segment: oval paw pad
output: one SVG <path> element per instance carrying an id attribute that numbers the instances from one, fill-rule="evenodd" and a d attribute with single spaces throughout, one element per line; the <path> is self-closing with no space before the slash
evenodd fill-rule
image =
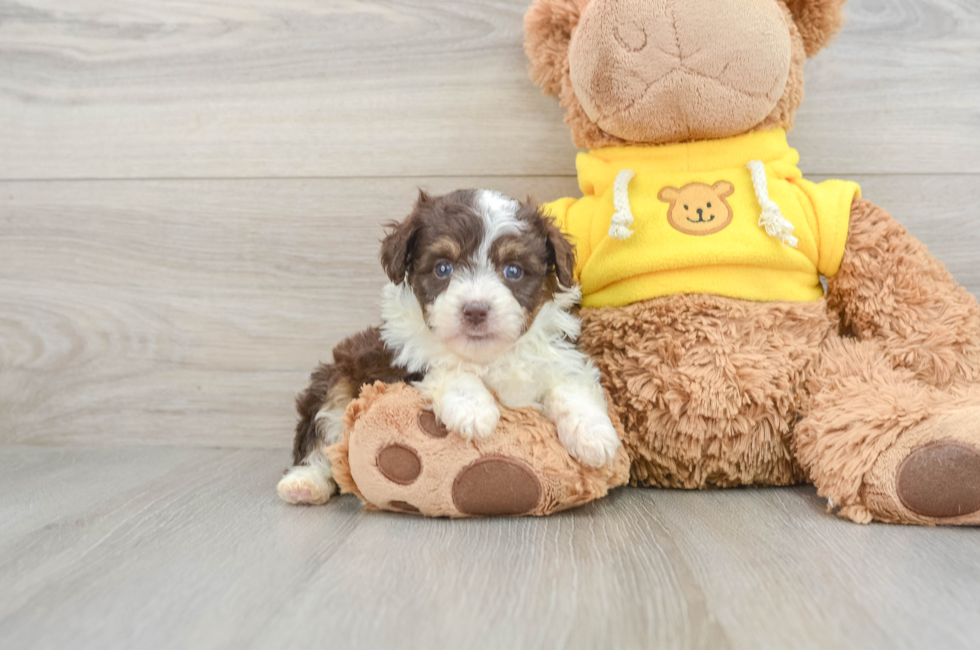
<path id="1" fill-rule="evenodd" d="M 421 430 L 430 437 L 437 438 L 444 438 L 448 436 L 449 432 L 445 425 L 440 422 L 432 410 L 423 410 L 418 417 L 418 423 Z"/>
<path id="2" fill-rule="evenodd" d="M 402 485 L 408 485 L 415 481 L 421 473 L 421 461 L 417 452 L 412 448 L 399 444 L 392 444 L 385 447 L 378 452 L 376 462 L 377 468 L 384 477 L 393 482 Z"/>
<path id="3" fill-rule="evenodd" d="M 460 512 L 471 515 L 484 516 L 516 515 L 528 513 L 536 507 L 541 495 L 541 485 L 534 473 L 522 462 L 515 459 L 502 457 L 484 457 L 473 462 L 460 471 L 453 483 L 452 496 L 454 504 Z"/>
<path id="4" fill-rule="evenodd" d="M 394 500 L 388 503 L 389 508 L 399 511 L 409 513 L 416 514 L 420 513 L 419 508 L 405 501 Z"/>
<path id="5" fill-rule="evenodd" d="M 920 515 L 937 518 L 954 517 L 971 514 L 980 510 L 980 451 L 969 445 L 951 440 L 932 442 L 914 450 L 899 466 L 896 477 L 896 487 L 899 498 L 905 507 Z"/>

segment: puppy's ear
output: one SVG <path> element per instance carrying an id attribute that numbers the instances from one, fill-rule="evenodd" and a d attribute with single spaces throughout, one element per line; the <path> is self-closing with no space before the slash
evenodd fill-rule
<path id="1" fill-rule="evenodd" d="M 578 23 L 581 13 L 590 0 L 535 0 L 524 17 L 525 43 L 525 50 L 530 62 L 530 75 L 533 81 L 541 87 L 545 93 L 554 96 L 559 96 L 564 69 L 568 67 L 568 51 L 572 34 Z"/>
<path id="2" fill-rule="evenodd" d="M 402 222 L 391 222 L 386 225 L 387 233 L 382 242 L 380 257 L 384 271 L 393 283 L 398 284 L 403 282 L 412 265 L 416 241 L 420 228 L 420 213 L 431 200 L 428 194 L 420 189 L 418 198 L 412 213 Z"/>
<path id="3" fill-rule="evenodd" d="M 562 287 L 572 287 L 575 281 L 574 274 L 576 260 L 575 247 L 549 216 L 541 215 L 546 228 L 549 263 L 553 265 L 558 281 Z"/>
<path id="4" fill-rule="evenodd" d="M 846 0 L 784 0 L 791 12 L 795 23 L 802 37 L 807 57 L 812 57 L 828 44 L 832 37 L 839 31 L 843 24 L 843 7 Z"/>

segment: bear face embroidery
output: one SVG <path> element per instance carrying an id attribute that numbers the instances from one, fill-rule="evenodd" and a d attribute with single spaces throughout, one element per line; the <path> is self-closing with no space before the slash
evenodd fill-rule
<path id="1" fill-rule="evenodd" d="M 725 199 L 734 193 L 734 185 L 727 181 L 720 181 L 710 185 L 699 183 L 690 183 L 679 189 L 672 187 L 664 187 L 658 194 L 658 200 L 669 203 L 668 220 L 671 226 L 683 233 L 693 235 L 709 235 L 721 231 L 731 223 L 733 216 L 732 209 Z"/>

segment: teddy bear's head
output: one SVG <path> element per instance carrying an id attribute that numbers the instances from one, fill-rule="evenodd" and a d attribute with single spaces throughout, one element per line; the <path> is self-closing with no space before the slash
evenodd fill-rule
<path id="1" fill-rule="evenodd" d="M 536 0 L 525 17 L 526 46 L 532 77 L 547 93 L 559 97 L 576 146 L 589 149 L 626 144 L 659 144 L 728 137 L 759 129 L 781 127 L 789 129 L 803 95 L 803 64 L 825 46 L 841 25 L 844 0 Z"/>

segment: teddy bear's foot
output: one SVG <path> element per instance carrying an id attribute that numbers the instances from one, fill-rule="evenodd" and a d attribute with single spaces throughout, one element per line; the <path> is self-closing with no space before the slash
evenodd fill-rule
<path id="1" fill-rule="evenodd" d="M 605 495 L 609 488 L 627 483 L 629 460 L 621 446 L 613 464 L 594 469 L 574 461 L 561 445 L 554 424 L 534 409 L 500 409 L 500 421 L 495 432 L 487 438 L 470 440 L 449 431 L 438 420 L 418 391 L 404 384 L 386 385 L 380 383 L 364 388 L 359 399 L 352 403 L 345 418 L 346 430 L 342 441 L 328 450 L 335 478 L 343 491 L 357 494 L 369 507 L 429 516 L 466 517 L 514 515 L 543 515 L 582 504 Z"/>
<path id="2" fill-rule="evenodd" d="M 898 523 L 980 525 L 980 407 L 970 407 L 935 416 L 909 429 L 885 452 L 879 457 L 866 477 L 863 489 L 865 505 L 874 519 Z"/>

